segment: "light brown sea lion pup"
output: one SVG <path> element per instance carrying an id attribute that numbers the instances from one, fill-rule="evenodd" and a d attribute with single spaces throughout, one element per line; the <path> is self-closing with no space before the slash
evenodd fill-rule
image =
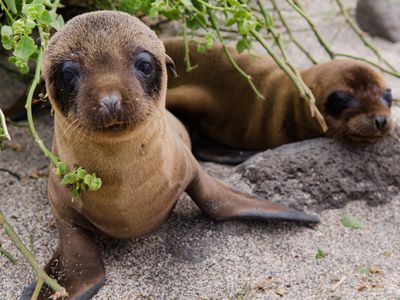
<path id="1" fill-rule="evenodd" d="M 53 151 L 71 167 L 78 165 L 95 172 L 103 181 L 103 187 L 97 192 L 85 192 L 72 202 L 68 188 L 59 184 L 59 178 L 50 172 L 48 187 L 48 194 L 58 225 L 60 237 L 59 247 L 45 269 L 64 286 L 72 299 L 89 299 L 99 290 L 104 281 L 105 275 L 101 252 L 94 240 L 92 231 L 100 232 L 116 238 L 126 239 L 151 233 L 165 221 L 181 193 L 187 192 L 204 214 L 213 219 L 220 220 L 238 219 L 287 220 L 319 222 L 317 217 L 276 204 L 255 196 L 233 191 L 221 181 L 206 174 L 191 153 L 189 137 L 183 125 L 165 109 L 165 99 L 167 84 L 167 69 L 175 72 L 173 61 L 166 55 L 163 44 L 152 31 L 136 18 L 124 13 L 103 11 L 81 15 L 69 21 L 63 29 L 52 37 L 46 51 L 42 69 L 48 95 L 55 113 Z M 22 299 L 29 299 L 33 289 L 33 284 L 25 290 Z M 46 299 L 51 292 L 47 290 L 41 293 L 41 299 Z"/>
<path id="2" fill-rule="evenodd" d="M 316 119 L 311 117 L 308 106 L 305 101 L 299 99 L 297 90 L 289 78 L 270 57 L 256 57 L 246 53 L 238 54 L 234 49 L 230 48 L 233 58 L 244 71 L 251 76 L 260 93 L 265 96 L 265 101 L 258 98 L 245 79 L 231 65 L 219 43 L 203 54 L 197 52 L 195 43 L 190 43 L 190 60 L 192 65 L 198 65 L 194 70 L 186 73 L 184 59 L 184 44 L 182 38 L 173 38 L 163 41 L 168 55 L 175 61 L 178 78 L 169 78 L 167 97 L 167 108 L 184 120 L 191 129 L 217 143 L 234 149 L 249 150 L 263 150 L 276 147 L 287 143 L 324 135 Z M 367 144 L 376 142 L 389 134 L 392 128 L 392 122 L 390 109 L 392 101 L 391 93 L 382 77 L 366 64 L 351 60 L 335 60 L 302 70 L 301 75 L 315 96 L 317 106 L 325 118 L 329 129 L 325 135 L 358 144 Z M 226 149 L 211 148 L 193 140 L 194 153 L 201 159 L 232 163 L 243 161 L 247 156 L 248 152 L 230 152 Z"/>

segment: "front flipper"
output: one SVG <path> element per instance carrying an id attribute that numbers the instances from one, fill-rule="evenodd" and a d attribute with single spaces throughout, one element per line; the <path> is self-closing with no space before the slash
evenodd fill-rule
<path id="1" fill-rule="evenodd" d="M 188 187 L 186 191 L 196 203 L 202 211 L 209 217 L 216 220 L 231 220 L 236 219 L 259 220 L 281 220 L 307 222 L 311 222 L 315 223 L 321 220 L 317 217 L 303 212 L 270 202 L 270 201 L 251 195 L 235 191 L 228 187 L 221 181 L 208 175 L 198 165 L 197 170 L 197 175 Z"/>
<path id="2" fill-rule="evenodd" d="M 45 268 L 46 273 L 59 282 L 67 291 L 70 296 L 64 299 L 84 300 L 90 299 L 97 293 L 104 283 L 105 277 L 104 267 L 101 252 L 94 240 L 92 233 L 87 230 L 59 219 L 57 223 L 58 225 L 60 237 L 60 243 L 58 248 Z M 31 283 L 24 291 L 20 300 L 30 300 L 35 287 L 35 283 Z M 48 287 L 44 285 L 38 299 L 48 299 L 55 293 Z"/>

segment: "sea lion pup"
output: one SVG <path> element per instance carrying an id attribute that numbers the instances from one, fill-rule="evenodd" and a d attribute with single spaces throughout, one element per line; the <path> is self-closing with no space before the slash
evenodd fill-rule
<path id="1" fill-rule="evenodd" d="M 231 65 L 219 43 L 202 54 L 197 52 L 195 43 L 190 43 L 190 63 L 198 67 L 187 73 L 184 61 L 185 52 L 183 38 L 172 38 L 163 41 L 168 55 L 175 61 L 178 77 L 169 79 L 167 95 L 167 108 L 184 120 L 197 133 L 210 139 L 218 144 L 232 148 L 231 150 L 218 147 L 207 141 L 207 145 L 194 139 L 193 143 L 194 153 L 201 159 L 229 163 L 241 162 L 254 152 L 237 152 L 232 149 L 259 151 L 272 148 L 288 143 L 324 135 L 316 119 L 312 118 L 307 104 L 299 98 L 297 90 L 289 78 L 270 57 L 256 57 L 246 53 L 238 54 L 232 47 L 230 50 L 234 59 L 245 72 L 250 75 L 261 94 L 265 96 L 265 101 L 258 98 L 245 79 Z M 382 77 L 366 64 L 351 60 L 335 60 L 302 70 L 301 75 L 315 96 L 317 106 L 325 118 L 329 129 L 325 136 L 333 137 L 357 144 L 367 144 L 376 142 L 389 134 L 392 128 L 392 122 L 390 109 L 392 101 L 391 93 Z"/>
<path id="2" fill-rule="evenodd" d="M 65 27 L 51 38 L 43 62 L 42 69 L 48 95 L 54 110 L 55 120 L 53 150 L 70 168 L 77 165 L 96 172 L 103 182 L 102 188 L 95 192 L 82 191 L 81 196 L 72 201 L 68 188 L 59 184 L 59 178 L 50 172 L 48 186 L 48 196 L 57 221 L 60 238 L 59 248 L 44 269 L 64 286 L 72 299 L 89 299 L 99 290 L 104 281 L 105 275 L 101 252 L 94 240 L 92 232 L 97 231 L 115 238 L 127 239 L 151 233 L 165 221 L 181 193 L 187 192 L 204 214 L 213 219 L 220 220 L 238 219 L 287 220 L 319 222 L 317 217 L 279 205 L 254 196 L 234 191 L 219 180 L 208 175 L 202 170 L 190 151 L 190 141 L 184 126 L 164 108 L 167 84 L 167 69 L 175 72 L 173 61 L 166 55 L 163 45 L 154 32 L 136 18 L 124 13 L 101 11 L 81 15 L 68 22 Z M 33 284 L 25 290 L 22 299 L 29 299 L 33 289 Z M 41 299 L 47 299 L 51 292 L 45 289 L 41 294 Z"/>

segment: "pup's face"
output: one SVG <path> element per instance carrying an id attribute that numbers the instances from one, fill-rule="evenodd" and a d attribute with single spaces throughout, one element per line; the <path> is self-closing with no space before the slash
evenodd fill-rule
<path id="1" fill-rule="evenodd" d="M 381 76 L 369 67 L 361 63 L 345 61 L 339 61 L 335 62 L 331 62 L 334 79 L 326 80 L 331 83 L 325 87 L 325 99 L 323 107 L 320 108 L 325 118 L 329 128 L 327 135 L 340 139 L 343 139 L 351 143 L 361 145 L 374 143 L 380 140 L 389 134 L 393 127 L 393 123 L 390 110 L 392 103 L 392 99 L 391 90 L 389 89 Z M 326 76 L 330 76 L 329 68 Z"/>
<path id="2" fill-rule="evenodd" d="M 103 11 L 81 15 L 68 22 L 62 31 L 57 33 L 51 40 L 46 51 L 42 69 L 49 97 L 55 109 L 62 113 L 69 121 L 93 132 L 109 132 L 122 131 L 142 122 L 156 110 L 164 107 L 166 84 L 166 66 L 173 69 L 173 64 L 166 55 L 162 43 L 150 29 L 136 18 L 123 13 Z"/>

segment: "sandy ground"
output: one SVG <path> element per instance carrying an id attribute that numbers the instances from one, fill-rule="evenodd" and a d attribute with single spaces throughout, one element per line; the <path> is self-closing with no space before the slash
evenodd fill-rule
<path id="1" fill-rule="evenodd" d="M 313 228 L 286 224 L 277 225 L 254 222 L 214 222 L 203 217 L 189 198 L 183 197 L 167 222 L 156 232 L 148 236 L 127 241 L 120 241 L 99 237 L 99 242 L 103 249 L 107 275 L 106 285 L 94 299 L 334 299 L 400 299 L 400 194 L 387 204 L 375 207 L 368 206 L 363 202 L 354 202 L 341 209 L 329 209 L 319 213 L 323 223 Z M 0 153 L 0 167 L 12 171 L 18 178 L 0 170 L 1 208 L 26 244 L 31 240 L 36 255 L 41 263 L 45 263 L 56 246 L 57 234 L 46 196 L 47 161 L 30 139 L 25 128 L 10 126 L 10 132 L 13 138 L 13 148 Z M 0 256 L 0 299 L 17 299 L 25 285 L 34 279 L 31 270 L 23 258 L 12 246 L 2 231 L 0 241 L 17 259 L 15 266 Z M 321 17 L 319 13 L 328 11 L 332 3 L 327 1 L 305 1 L 328 39 L 333 38 L 335 47 L 362 55 L 370 56 L 343 23 L 331 13 L 329 17 Z M 388 59 L 400 67 L 400 45 L 395 45 L 378 39 L 374 39 Z M 52 121 L 46 112 L 37 116 L 37 128 L 48 145 L 51 140 Z M 366 227 L 361 230 L 353 230 L 342 226 L 340 220 L 345 212 L 350 212 L 362 221 Z M 210 173 L 225 177 L 229 174 L 229 168 L 205 164 Z M 307 32 L 302 40 L 306 46 L 321 56 Z M 395 94 L 399 94 L 399 82 L 388 77 Z M 319 248 L 328 254 L 324 259 L 318 260 L 314 257 Z M 372 267 L 372 272 L 361 274 L 361 267 Z M 302 66 L 308 63 L 300 56 L 294 56 Z M 334 288 L 340 279 L 341 284 Z M 346 1 L 351 5 L 355 1 Z"/>

